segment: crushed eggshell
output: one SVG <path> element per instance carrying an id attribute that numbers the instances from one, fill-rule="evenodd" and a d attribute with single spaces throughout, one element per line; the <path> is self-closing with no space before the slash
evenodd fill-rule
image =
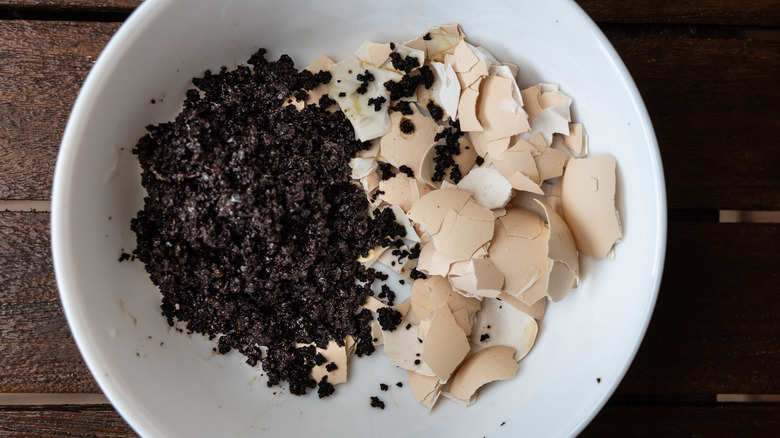
<path id="1" fill-rule="evenodd" d="M 467 338 L 464 332 L 456 322 L 448 306 L 442 303 L 433 313 L 430 318 L 430 327 L 427 331 L 422 347 L 422 360 L 427 363 L 441 382 L 446 382 L 470 350 Z"/>
<path id="2" fill-rule="evenodd" d="M 409 381 L 408 382 L 415 399 L 430 409 L 434 406 L 441 392 L 442 385 L 436 376 L 425 376 L 410 370 L 408 370 Z"/>
<path id="3" fill-rule="evenodd" d="M 405 115 L 400 112 L 392 112 L 389 117 L 390 131 L 380 139 L 381 153 L 382 158 L 397 168 L 404 166 L 411 168 L 415 176 L 420 177 L 420 164 L 425 153 L 434 142 L 434 138 L 439 129 L 438 124 L 430 117 L 425 116 L 412 104 L 412 115 Z"/>
<path id="4" fill-rule="evenodd" d="M 347 352 L 346 345 L 340 347 L 335 340 L 330 340 L 325 349 L 316 346 L 316 353 L 322 354 L 326 361 L 320 365 L 316 365 L 312 368 L 311 375 L 314 380 L 319 381 L 325 376 L 328 376 L 328 382 L 334 385 L 347 382 Z M 327 371 L 326 367 L 333 362 L 337 367 L 332 371 Z M 299 344 L 296 346 L 300 347 L 308 344 Z"/>
<path id="5" fill-rule="evenodd" d="M 446 257 L 457 260 L 465 260 L 470 258 L 475 252 L 492 238 L 494 229 L 492 212 L 479 207 L 490 218 L 486 220 L 483 213 L 467 211 L 465 207 L 458 212 L 450 209 L 442 222 L 440 231 L 433 235 L 433 242 L 439 252 Z"/>
<path id="6" fill-rule="evenodd" d="M 518 310 L 519 310 L 539 321 L 543 319 L 546 311 L 548 300 L 544 299 L 538 301 L 532 305 L 529 306 L 517 298 L 509 294 L 502 292 L 497 298 L 507 303 Z"/>
<path id="7" fill-rule="evenodd" d="M 531 239 L 524 237 L 512 236 L 507 233 L 506 228 L 515 229 L 515 217 L 509 209 L 507 215 L 498 219 L 496 223 L 494 237 L 489 248 L 489 255 L 493 264 L 504 276 L 504 284 L 502 291 L 518 297 L 533 285 L 539 279 L 547 274 L 548 268 L 547 250 L 548 230 L 544 227 L 539 235 Z M 504 227 L 503 222 L 510 223 L 509 227 Z M 534 303 L 525 301 L 529 306 Z"/>
<path id="8" fill-rule="evenodd" d="M 512 185 L 498 172 L 494 166 L 490 165 L 473 169 L 465 176 L 461 180 L 458 184 L 459 189 L 470 192 L 476 202 L 486 209 L 490 210 L 504 207 L 510 199 L 512 194 Z"/>
<path id="9" fill-rule="evenodd" d="M 530 351 L 536 339 L 538 331 L 538 325 L 535 319 L 526 313 L 498 300 L 492 299 L 483 300 L 481 311 L 477 313 L 477 319 L 472 331 L 471 342 L 474 350 L 478 351 L 490 346 L 501 345 L 511 347 L 515 349 L 514 361 L 520 361 Z"/>
<path id="10" fill-rule="evenodd" d="M 580 123 L 570 124 L 569 129 L 570 135 L 564 136 L 563 145 L 580 156 L 587 154 L 587 136 L 584 132 L 583 125 Z"/>
<path id="11" fill-rule="evenodd" d="M 565 152 L 551 148 L 547 148 L 543 153 L 535 157 L 534 158 L 538 170 L 539 180 L 546 180 L 559 177 L 563 174 L 563 169 L 568 156 Z"/>
<path id="12" fill-rule="evenodd" d="M 523 109 L 521 101 L 516 100 L 514 96 L 513 80 L 500 76 L 487 76 L 482 81 L 480 88 L 480 98 L 477 105 L 477 116 L 488 141 L 520 134 L 531 130 L 527 115 Z"/>
<path id="13" fill-rule="evenodd" d="M 465 273 L 459 276 L 450 276 L 449 278 L 452 285 L 455 290 L 468 294 L 480 297 L 489 298 L 496 298 L 501 292 L 504 281 L 504 276 L 493 264 L 489 258 L 472 258 L 469 262 L 469 266 Z"/>
<path id="14" fill-rule="evenodd" d="M 500 345 L 486 348 L 469 357 L 460 367 L 449 383 L 448 394 L 465 404 L 472 404 L 480 388 L 493 381 L 512 378 L 516 373 L 519 367 L 514 359 L 515 353 L 514 348 Z"/>
<path id="15" fill-rule="evenodd" d="M 457 189 L 441 189 L 429 192 L 416 201 L 407 214 L 409 218 L 419 224 L 429 233 L 434 234 L 439 232 L 444 218 L 450 210 L 459 211 L 466 203 L 471 196 L 469 191 Z"/>
<path id="16" fill-rule="evenodd" d="M 591 257 L 606 258 L 615 243 L 622 237 L 619 221 L 615 207 L 616 179 L 616 164 L 615 159 L 607 155 L 587 158 L 569 160 L 563 179 L 561 198 L 565 221 L 572 233 L 578 249 Z"/>

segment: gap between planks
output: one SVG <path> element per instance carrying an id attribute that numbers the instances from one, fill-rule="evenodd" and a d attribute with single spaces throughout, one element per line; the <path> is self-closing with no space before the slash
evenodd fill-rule
<path id="1" fill-rule="evenodd" d="M 101 394 L 69 393 L 0 393 L 0 406 L 25 406 L 34 405 L 38 406 L 47 405 L 91 405 L 110 404 L 105 395 Z"/>

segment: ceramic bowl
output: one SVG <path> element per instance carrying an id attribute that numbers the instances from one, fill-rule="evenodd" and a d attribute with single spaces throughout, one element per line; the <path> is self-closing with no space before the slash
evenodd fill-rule
<path id="1" fill-rule="evenodd" d="M 393 1 L 247 0 L 147 0 L 133 13 L 108 44 L 91 71 L 75 104 L 62 142 L 55 174 L 52 215 L 53 257 L 60 294 L 73 335 L 91 372 L 116 409 L 139 434 L 151 437 L 240 436 L 397 437 L 410 436 L 569 436 L 581 431 L 605 403 L 630 365 L 651 317 L 661 277 L 666 234 L 664 181 L 657 143 L 643 102 L 626 68 L 599 29 L 573 1 L 506 0 L 489 2 L 397 0 Z M 543 81 L 558 83 L 573 99 L 574 118 L 586 126 L 592 155 L 611 154 L 618 162 L 618 197 L 625 239 L 616 246 L 616 260 L 583 260 L 581 285 L 561 302 L 550 306 L 535 346 L 513 380 L 487 387 L 469 409 L 445 399 L 429 414 L 404 387 L 379 394 L 378 384 L 406 381 L 406 371 L 392 367 L 382 354 L 353 361 L 349 382 L 338 387 L 337 395 L 321 402 L 315 395 L 297 397 L 280 388 L 267 388 L 260 369 L 249 367 L 240 354 L 214 355 L 214 344 L 198 334 L 189 336 L 171 329 L 159 311 L 161 297 L 139 262 L 118 262 L 119 255 L 136 247 L 129 223 L 142 205 L 141 169 L 131 151 L 147 124 L 170 120 L 177 112 L 194 75 L 243 62 L 260 47 L 268 48 L 270 60 L 287 52 L 301 68 L 321 54 L 342 60 L 365 41 L 406 41 L 424 32 L 429 26 L 459 22 L 471 42 L 487 47 L 500 59 L 519 65 L 521 88 Z M 381 395 L 388 406 L 383 410 L 369 408 L 369 396 Z"/>

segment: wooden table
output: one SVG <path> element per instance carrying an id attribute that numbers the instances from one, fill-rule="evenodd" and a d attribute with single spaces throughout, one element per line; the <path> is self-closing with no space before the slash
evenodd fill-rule
<path id="1" fill-rule="evenodd" d="M 658 136 L 667 182 L 669 217 L 667 261 L 657 306 L 645 339 L 630 370 L 610 401 L 582 435 L 587 436 L 780 436 L 780 228 L 776 215 L 765 213 L 780 210 L 780 0 L 702 0 L 698 1 L 582 0 L 578 3 L 595 19 L 625 61 L 644 98 Z M 81 83 L 107 41 L 139 1 L 133 0 L 0 0 L 0 436 L 135 436 L 130 428 L 104 399 L 77 351 L 62 313 L 52 267 L 48 213 L 54 165 L 64 125 Z"/>

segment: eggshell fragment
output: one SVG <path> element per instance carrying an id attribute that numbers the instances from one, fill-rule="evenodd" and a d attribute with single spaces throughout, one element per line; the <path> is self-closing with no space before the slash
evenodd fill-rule
<path id="1" fill-rule="evenodd" d="M 432 242 L 423 246 L 419 257 L 417 269 L 427 274 L 445 276 L 450 272 L 450 266 L 457 261 L 444 256 L 436 250 L 435 246 Z"/>
<path id="2" fill-rule="evenodd" d="M 384 339 L 384 352 L 393 365 L 409 370 L 413 370 L 425 375 L 435 375 L 421 357 L 423 348 L 423 344 L 418 341 L 418 325 L 414 324 L 407 330 L 405 326 L 412 323 L 408 314 L 402 318 L 401 324 L 393 331 L 381 331 Z"/>
<path id="3" fill-rule="evenodd" d="M 569 227 L 579 250 L 588 255 L 597 258 L 603 258 L 607 256 L 616 241 L 622 237 L 615 204 L 616 178 L 616 162 L 611 156 L 598 156 L 588 158 L 570 159 L 563 178 L 561 198 L 565 220 Z"/>
<path id="4" fill-rule="evenodd" d="M 511 208 L 506 210 L 506 214 L 498 219 L 502 224 L 507 235 L 532 239 L 538 237 L 542 232 L 544 225 L 541 217 L 529 210 L 518 208 Z"/>
<path id="5" fill-rule="evenodd" d="M 390 128 L 388 133 L 380 138 L 381 150 L 381 156 L 389 163 L 398 168 L 405 165 L 412 169 L 415 176 L 420 174 L 420 164 L 425 153 L 434 142 L 434 138 L 439 129 L 438 125 L 432 118 L 423 116 L 418 109 L 413 109 L 413 115 L 404 115 L 400 112 L 392 112 L 389 117 Z M 410 133 L 404 133 L 401 129 L 402 124 L 411 123 L 415 129 Z"/>
<path id="6" fill-rule="evenodd" d="M 542 110 L 530 119 L 531 133 L 541 133 L 544 138 L 547 145 L 551 145 L 553 133 L 557 133 L 565 135 L 569 135 L 570 110 L 571 99 L 559 92 L 543 92 L 539 99 L 541 105 L 542 99 L 546 98 L 546 102 L 551 105 L 546 107 L 542 106 Z M 561 102 L 563 100 L 561 96 L 566 97 L 565 101 Z"/>
<path id="7" fill-rule="evenodd" d="M 425 376 L 412 371 L 407 371 L 409 376 L 409 386 L 417 401 L 421 403 L 430 409 L 434 406 L 441 392 L 441 384 L 436 376 Z"/>
<path id="8" fill-rule="evenodd" d="M 546 180 L 558 177 L 562 175 L 564 166 L 568 157 L 566 153 L 552 148 L 547 148 L 542 154 L 534 158 L 536 163 L 540 180 Z"/>
<path id="9" fill-rule="evenodd" d="M 538 114 L 542 110 L 542 106 L 539 102 L 539 97 L 541 93 L 540 86 L 536 85 L 520 91 L 523 101 L 523 107 L 526 112 L 531 119 Z"/>
<path id="10" fill-rule="evenodd" d="M 540 300 L 530 306 L 524 303 L 517 298 L 507 293 L 501 293 L 497 298 L 507 303 L 516 309 L 521 311 L 532 317 L 538 321 L 543 319 L 546 312 L 547 300 L 545 299 Z"/>
<path id="11" fill-rule="evenodd" d="M 514 359 L 515 352 L 514 348 L 505 346 L 492 346 L 482 350 L 467 359 L 461 366 L 450 382 L 448 392 L 455 398 L 470 404 L 479 389 L 486 384 L 493 381 L 512 378 L 516 373 L 519 367 Z"/>
<path id="12" fill-rule="evenodd" d="M 312 368 L 311 375 L 314 380 L 319 381 L 326 375 L 328 376 L 328 382 L 334 385 L 347 382 L 347 353 L 346 346 L 339 346 L 335 340 L 330 340 L 325 349 L 317 347 L 316 352 L 322 354 L 327 361 L 321 365 L 317 365 Z M 331 363 L 335 363 L 337 368 L 329 373 L 325 367 Z"/>
<path id="13" fill-rule="evenodd" d="M 408 212 L 414 202 L 413 187 L 415 179 L 407 176 L 406 174 L 400 173 L 386 180 L 381 180 L 378 186 L 381 193 L 376 197 L 392 205 L 399 206 L 404 212 Z"/>
<path id="14" fill-rule="evenodd" d="M 581 156 L 587 153 L 587 136 L 584 132 L 582 123 L 570 124 L 569 130 L 570 134 L 564 137 L 563 144 L 572 151 Z"/>
<path id="15" fill-rule="evenodd" d="M 487 76 L 482 81 L 479 92 L 480 97 L 477 107 L 477 115 L 488 141 L 511 136 L 531 130 L 527 115 L 523 109 L 521 103 L 513 97 L 513 81 L 500 76 Z"/>
<path id="16" fill-rule="evenodd" d="M 443 119 L 450 118 L 454 120 L 457 118 L 457 112 L 461 91 L 460 83 L 458 79 L 457 75 L 451 66 L 438 62 L 432 62 L 430 66 L 434 75 L 434 80 L 433 85 L 429 88 L 419 88 L 418 93 L 419 101 L 422 108 L 427 108 L 428 102 L 432 102 L 443 110 Z"/>
<path id="17" fill-rule="evenodd" d="M 493 235 L 493 226 L 491 221 L 464 214 L 460 214 L 454 210 L 450 210 L 445 217 L 442 222 L 440 231 L 433 235 L 433 241 L 437 249 L 445 257 L 457 260 L 465 260 L 471 257 L 474 252 L 491 239 Z M 487 212 L 492 220 L 492 213 L 488 210 Z"/>
<path id="18" fill-rule="evenodd" d="M 477 116 L 477 106 L 479 95 L 479 89 L 482 78 L 478 78 L 470 87 L 462 87 L 457 110 L 457 118 L 460 122 L 460 127 L 463 132 L 480 131 L 484 130 Z"/>
<path id="19" fill-rule="evenodd" d="M 391 48 L 389 43 L 376 43 L 368 41 L 365 41 L 363 45 L 354 53 L 356 57 L 365 63 L 378 67 L 382 66 L 388 59 L 393 50 Z"/>
<path id="20" fill-rule="evenodd" d="M 361 185 L 366 193 L 371 193 L 378 188 L 380 183 L 381 179 L 380 175 L 376 172 L 372 172 L 360 178 Z"/>
<path id="21" fill-rule="evenodd" d="M 527 177 L 537 184 L 541 183 L 540 172 L 537 166 L 537 161 L 533 156 L 531 151 L 519 150 L 525 145 L 519 145 L 520 147 L 515 146 L 504 152 L 499 157 L 513 168 Z"/>
<path id="22" fill-rule="evenodd" d="M 367 257 L 359 257 L 358 260 L 364 267 L 368 268 L 385 252 L 387 248 L 382 246 L 378 246 L 369 251 Z"/>
<path id="23" fill-rule="evenodd" d="M 467 297 L 454 291 L 451 285 L 447 279 L 441 276 L 430 276 L 425 282 L 426 287 L 429 291 L 429 298 L 427 306 L 428 312 L 428 317 L 432 311 L 446 303 L 451 311 L 455 312 L 465 308 L 468 314 L 472 314 L 478 311 L 481 307 L 481 301 L 472 297 Z"/>
<path id="24" fill-rule="evenodd" d="M 477 314 L 477 319 L 472 332 L 471 343 L 478 351 L 487 347 L 499 345 L 512 347 L 515 351 L 514 360 L 519 361 L 529 352 L 535 341 L 538 331 L 537 321 L 531 316 L 501 301 L 493 299 L 484 299 L 482 305 L 482 309 Z M 482 340 L 483 333 L 489 336 Z"/>
<path id="25" fill-rule="evenodd" d="M 451 283 L 454 289 L 469 294 L 480 297 L 494 298 L 499 295 L 504 282 L 504 276 L 495 267 L 489 259 L 485 258 L 472 258 L 469 262 L 469 267 L 463 275 L 449 277 Z"/>
<path id="26" fill-rule="evenodd" d="M 376 313 L 380 308 L 388 307 L 386 304 L 377 299 L 372 296 L 368 296 L 363 306 L 364 308 L 368 309 L 372 312 Z"/>
<path id="27" fill-rule="evenodd" d="M 418 223 L 428 232 L 432 234 L 439 232 L 443 220 L 448 211 L 452 210 L 459 211 L 466 203 L 471 196 L 469 191 L 457 189 L 440 189 L 428 193 L 421 197 L 412 207 L 407 214 L 410 219 Z"/>
<path id="28" fill-rule="evenodd" d="M 548 232 L 546 228 L 542 228 L 542 232 L 537 237 L 530 239 L 508 235 L 502 223 L 506 216 L 496 221 L 495 234 L 488 251 L 491 260 L 494 265 L 505 277 L 502 291 L 517 297 L 528 289 L 544 275 L 546 277 L 548 270 L 547 248 Z M 510 216 L 510 209 L 506 215 Z M 525 302 L 530 305 L 534 302 Z"/>
<path id="29" fill-rule="evenodd" d="M 501 208 L 505 206 L 511 197 L 512 191 L 512 185 L 498 172 L 494 166 L 484 166 L 471 170 L 458 184 L 458 188 L 470 192 L 477 203 L 487 209 L 492 209 Z"/>
<path id="30" fill-rule="evenodd" d="M 422 360 L 427 363 L 441 382 L 446 382 L 470 350 L 469 344 L 466 336 L 462 329 L 458 326 L 448 306 L 442 304 L 433 313 L 430 320 L 430 325 L 422 345 Z"/>
<path id="31" fill-rule="evenodd" d="M 504 150 L 505 152 L 509 146 L 511 141 L 511 137 L 506 137 L 488 141 L 487 138 L 483 132 L 475 131 L 477 132 L 470 132 L 467 134 L 478 154 L 484 157 L 489 154 L 491 154 L 495 157 L 500 157 Z"/>
<path id="32" fill-rule="evenodd" d="M 402 239 L 408 240 L 412 242 L 420 242 L 420 239 L 405 213 L 400 206 L 394 205 L 389 207 L 393 212 L 397 223 L 405 228 L 406 234 Z"/>

